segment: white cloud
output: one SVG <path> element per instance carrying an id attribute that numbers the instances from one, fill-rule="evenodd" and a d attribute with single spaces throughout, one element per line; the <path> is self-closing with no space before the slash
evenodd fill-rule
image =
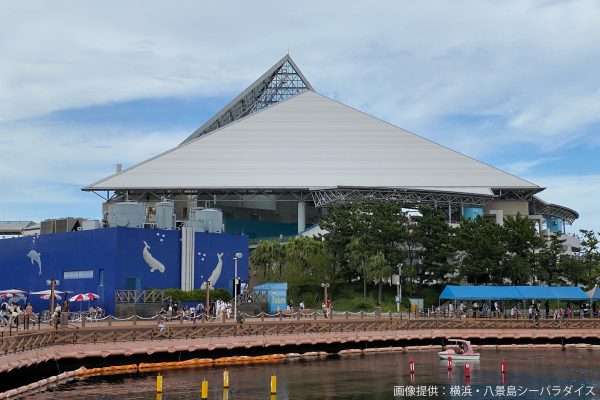
<path id="1" fill-rule="evenodd" d="M 318 89 L 373 114 L 415 130 L 428 124 L 433 119 L 455 114 L 495 115 L 506 119 L 505 131 L 496 133 L 517 141 L 543 140 L 550 145 L 576 139 L 581 128 L 600 120 L 600 47 L 600 3 L 591 0 L 575 2 L 465 1 L 459 3 L 440 1 L 347 3 L 342 1 L 289 3 L 267 1 L 260 7 L 248 2 L 209 4 L 191 1 L 168 3 L 142 1 L 90 3 L 54 2 L 52 8 L 29 2 L 5 4 L 0 19 L 0 77 L 0 120 L 24 118 L 61 109 L 157 96 L 211 95 L 234 92 L 257 77 L 266 67 L 289 49 Z"/>
<path id="2" fill-rule="evenodd" d="M 1 219 L 10 220 L 30 219 L 40 220 L 52 217 L 77 216 L 96 218 L 101 214 L 101 199 L 90 193 L 80 193 L 81 188 L 113 173 L 118 162 L 126 168 L 177 145 L 189 132 L 155 132 L 135 131 L 124 128 L 106 126 L 98 127 L 54 124 L 50 126 L 23 124 L 16 124 L 0 124 L 0 182 L 2 182 L 2 196 L 0 200 Z"/>
<path id="3" fill-rule="evenodd" d="M 54 124 L 50 126 L 25 124 L 0 124 L 0 137 L 4 138 L 0 143 L 0 177 L 3 182 L 50 182 L 64 184 L 84 185 L 113 173 L 117 163 L 121 163 L 125 168 L 178 145 L 190 132 L 151 131 L 137 131 L 121 127 L 102 126 L 98 127 Z"/>
<path id="4" fill-rule="evenodd" d="M 534 167 L 545 164 L 545 163 L 557 160 L 559 158 L 553 157 L 546 157 L 542 158 L 527 160 L 523 160 L 510 163 L 499 167 L 501 169 L 512 174 L 517 175 L 523 175 L 528 173 Z"/>
<path id="5" fill-rule="evenodd" d="M 174 146 L 192 132 L 147 131 L 108 124 L 102 126 L 44 125 L 39 117 L 56 111 L 145 98 L 199 96 L 211 97 L 236 94 L 289 50 L 317 91 L 472 156 L 481 157 L 524 144 L 537 146 L 531 160 L 517 161 L 507 166 L 514 173 L 524 173 L 550 156 L 557 148 L 583 142 L 600 147 L 597 134 L 588 127 L 600 124 L 600 3 L 594 0 L 570 2 L 506 0 L 383 2 L 312 1 L 292 3 L 271 0 L 262 2 L 200 2 L 189 0 L 174 2 L 109 0 L 98 3 L 57 0 L 50 7 L 43 1 L 5 2 L 0 15 L 0 169 L 3 187 L 19 187 L 2 195 L 25 195 L 40 187 L 49 200 L 74 202 L 78 199 L 50 195 L 55 182 L 84 186 L 113 172 L 114 163 L 133 164 Z M 595 177 L 558 177 L 541 196 L 567 206 L 573 201 L 587 223 L 599 225 L 600 219 L 591 205 L 597 197 L 592 184 L 577 199 L 571 194 L 582 188 L 571 182 L 592 183 Z M 495 121 L 493 125 L 473 127 L 465 122 L 472 116 Z M 444 121 L 456 117 L 458 121 L 449 127 Z M 544 185 L 544 178 L 533 180 Z"/>

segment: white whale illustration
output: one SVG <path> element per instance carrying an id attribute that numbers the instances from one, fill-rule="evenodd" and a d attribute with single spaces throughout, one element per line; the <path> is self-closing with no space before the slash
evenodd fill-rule
<path id="1" fill-rule="evenodd" d="M 211 289 L 214 289 L 214 286 L 218 280 L 221 274 L 222 270 L 223 260 L 222 262 L 222 257 L 224 253 L 217 253 L 218 261 L 218 262 L 215 268 L 208 279 L 211 285 Z M 201 290 L 205 290 L 206 288 L 206 282 L 203 282 L 201 286 Z"/>
<path id="2" fill-rule="evenodd" d="M 165 270 L 165 266 L 159 261 L 153 257 L 149 251 L 150 247 L 147 243 L 146 241 L 143 241 L 144 246 L 143 253 L 143 258 L 147 265 L 150 267 L 150 271 L 153 272 L 157 270 L 163 274 Z"/>
<path id="3" fill-rule="evenodd" d="M 30 250 L 27 255 L 28 258 L 30 258 L 32 264 L 37 263 L 39 270 L 39 275 L 42 275 L 41 254 L 34 250 Z"/>

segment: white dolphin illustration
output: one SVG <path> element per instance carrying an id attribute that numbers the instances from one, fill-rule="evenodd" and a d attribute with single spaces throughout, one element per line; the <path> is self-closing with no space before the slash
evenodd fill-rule
<path id="1" fill-rule="evenodd" d="M 32 264 L 37 263 L 39 270 L 39 275 L 42 275 L 41 254 L 34 250 L 30 250 L 27 254 L 27 257 L 30 258 Z"/>
<path id="2" fill-rule="evenodd" d="M 159 261 L 153 257 L 149 251 L 150 247 L 147 243 L 146 241 L 143 241 L 144 246 L 143 253 L 143 258 L 147 265 L 150 267 L 150 271 L 153 272 L 157 270 L 163 274 L 165 270 L 165 266 Z"/>
<path id="3" fill-rule="evenodd" d="M 211 285 L 211 289 L 213 289 L 221 274 L 222 270 L 223 261 L 222 260 L 223 252 L 219 253 L 217 253 L 218 261 L 218 262 L 215 268 L 211 274 L 207 281 L 209 281 Z M 201 286 L 201 290 L 205 290 L 206 288 L 206 282 L 203 282 Z"/>

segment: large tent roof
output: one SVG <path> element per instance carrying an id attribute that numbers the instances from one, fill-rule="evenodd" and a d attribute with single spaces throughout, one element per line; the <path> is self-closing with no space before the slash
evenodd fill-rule
<path id="1" fill-rule="evenodd" d="M 502 286 L 452 286 L 448 285 L 440 295 L 440 299 L 461 300 L 503 300 L 520 299 L 522 294 L 513 286 L 504 287 Z"/>
<path id="2" fill-rule="evenodd" d="M 543 286 L 456 286 L 448 285 L 440 295 L 440 299 L 461 300 L 589 300 L 588 294 L 578 287 L 562 286 L 553 287 Z"/>
<path id="3" fill-rule="evenodd" d="M 590 290 L 586 292 L 589 297 L 592 301 L 595 301 L 600 300 L 600 288 L 597 287 L 599 286 L 596 286 Z"/>
<path id="4" fill-rule="evenodd" d="M 201 189 L 231 190 L 236 189 L 297 189 L 306 190 L 344 187 L 359 188 L 407 188 L 482 194 L 491 194 L 491 188 L 522 189 L 537 191 L 543 190 L 539 186 L 483 163 L 311 91 L 307 90 L 288 99 L 232 122 L 223 127 L 184 143 L 173 149 L 88 186 L 83 190 L 178 190 Z"/>

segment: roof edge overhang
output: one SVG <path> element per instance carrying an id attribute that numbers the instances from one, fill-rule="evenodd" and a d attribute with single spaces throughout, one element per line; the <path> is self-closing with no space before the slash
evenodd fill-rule
<path id="1" fill-rule="evenodd" d="M 545 217 L 556 217 L 562 219 L 569 224 L 572 224 L 575 220 L 579 218 L 579 213 L 576 211 L 565 206 L 549 203 L 548 203 L 536 196 L 533 196 L 532 202 L 530 204 L 530 214 L 541 215 Z"/>

